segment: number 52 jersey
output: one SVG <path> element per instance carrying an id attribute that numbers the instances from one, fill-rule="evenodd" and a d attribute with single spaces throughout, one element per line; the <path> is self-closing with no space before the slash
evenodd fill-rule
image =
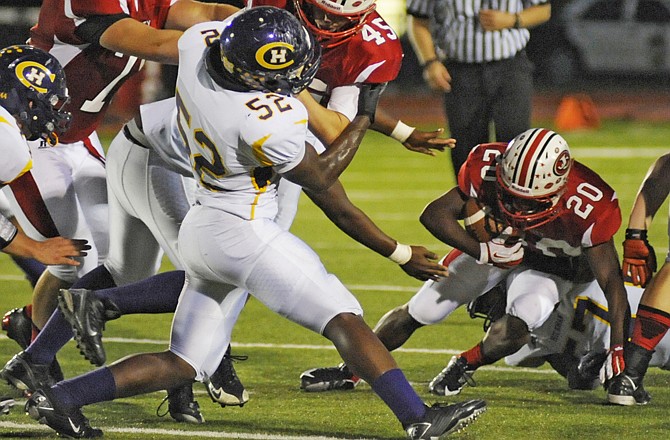
<path id="1" fill-rule="evenodd" d="M 186 31 L 179 41 L 180 59 L 176 90 L 177 111 L 175 123 L 190 151 L 190 161 L 198 186 L 196 197 L 197 203 L 226 211 L 245 219 L 274 218 L 277 212 L 277 188 L 279 174 L 294 168 L 304 158 L 308 119 L 305 107 L 294 97 L 256 91 L 238 92 L 221 87 L 206 71 L 205 56 L 219 57 L 218 46 L 208 51 L 209 45 L 218 45 L 217 41 L 224 24 L 220 22 L 200 23 Z"/>

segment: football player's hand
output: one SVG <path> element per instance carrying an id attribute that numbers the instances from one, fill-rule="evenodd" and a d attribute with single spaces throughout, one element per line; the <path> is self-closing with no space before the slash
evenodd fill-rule
<path id="1" fill-rule="evenodd" d="M 358 84 L 359 91 L 358 108 L 357 116 L 368 116 L 371 124 L 375 122 L 374 121 L 377 105 L 380 97 L 387 85 L 387 83 L 371 84 L 363 83 L 365 84 Z"/>
<path id="2" fill-rule="evenodd" d="M 503 232 L 500 237 L 496 238 L 484 243 L 480 243 L 480 256 L 478 261 L 483 264 L 490 264 L 502 268 L 511 268 L 521 263 L 523 259 L 524 253 L 523 242 L 520 240 L 510 240 L 508 239 L 512 232 L 512 227 L 507 227 Z"/>
<path id="3" fill-rule="evenodd" d="M 61 237 L 55 237 L 42 241 L 37 241 L 34 243 L 33 258 L 46 265 L 68 265 L 77 266 L 82 264 L 73 257 L 82 257 L 87 255 L 86 251 L 92 248 L 85 239 L 69 239 Z"/>
<path id="4" fill-rule="evenodd" d="M 412 257 L 408 262 L 400 266 L 407 274 L 422 281 L 433 280 L 435 281 L 442 277 L 448 276 L 448 268 L 438 263 L 439 256 L 422 246 L 411 246 L 412 250 Z"/>
<path id="5" fill-rule="evenodd" d="M 447 148 L 452 150 L 456 145 L 456 140 L 452 138 L 444 138 L 438 137 L 444 133 L 444 128 L 439 128 L 439 129 L 427 132 L 416 128 L 403 144 L 408 150 L 428 155 L 435 156 L 435 150 L 442 152 Z"/>
<path id="6" fill-rule="evenodd" d="M 599 374 L 600 383 L 604 385 L 609 380 L 623 372 L 625 368 L 624 355 L 624 350 L 623 345 L 617 344 L 608 350 L 606 359 L 601 368 Z"/>
<path id="7" fill-rule="evenodd" d="M 622 268 L 624 280 L 630 282 L 634 285 L 645 287 L 652 277 L 657 268 L 657 263 L 654 249 L 647 240 L 647 230 L 626 229 L 626 238 L 623 244 L 623 248 L 624 254 Z"/>

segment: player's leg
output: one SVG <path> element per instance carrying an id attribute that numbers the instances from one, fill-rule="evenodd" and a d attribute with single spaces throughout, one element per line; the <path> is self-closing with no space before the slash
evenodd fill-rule
<path id="1" fill-rule="evenodd" d="M 646 287 L 639 304 L 631 338 L 625 345 L 625 366 L 624 375 L 613 379 L 612 383 L 608 386 L 608 402 L 623 405 L 648 404 L 652 397 L 644 390 L 643 380 L 656 347 L 666 334 L 670 325 L 670 274 L 670 255 L 661 268 Z"/>
<path id="2" fill-rule="evenodd" d="M 402 345 L 420 327 L 441 322 L 460 306 L 468 303 L 501 281 L 508 271 L 490 266 L 478 264 L 473 258 L 459 251 L 453 250 L 441 262 L 449 268 L 449 276 L 437 281 L 427 281 L 421 288 L 406 304 L 393 309 L 383 316 L 375 327 L 374 332 L 389 351 L 394 350 Z M 321 391 L 345 389 L 351 389 L 358 383 L 358 379 L 345 364 L 337 367 L 318 368 L 307 370 L 301 374 L 301 388 L 307 391 Z"/>
<path id="3" fill-rule="evenodd" d="M 270 309 L 309 329 L 323 334 L 332 340 L 345 361 L 353 365 L 354 371 L 371 384 L 375 391 L 395 414 L 411 438 L 425 438 L 442 435 L 465 426 L 486 409 L 484 401 L 473 401 L 428 409 L 410 385 L 390 354 L 361 317 L 362 310 L 354 297 L 337 278 L 326 272 L 318 257 L 306 244 L 269 221 L 244 222 L 231 215 L 224 221 L 210 209 L 197 207 L 189 213 L 180 233 L 180 244 L 184 260 L 189 269 L 202 277 L 226 280 L 245 287 Z M 212 214 L 219 218 L 219 227 L 212 231 Z M 188 244 L 181 239 L 188 236 Z M 189 218 L 195 221 L 190 225 Z M 212 243 L 215 236 L 217 243 Z"/>
<path id="4" fill-rule="evenodd" d="M 98 245 L 102 246 L 101 251 L 106 252 L 107 236 L 99 232 L 106 229 L 106 190 L 104 178 L 104 168 L 101 162 L 91 158 L 84 146 L 80 144 L 59 145 L 58 149 L 40 148 L 31 144 L 34 166 L 32 170 L 10 184 L 11 194 L 8 194 L 12 209 L 27 235 L 37 239 L 60 235 L 65 237 L 86 239 L 92 247 L 87 256 L 81 258 L 82 263 L 79 267 L 65 266 L 50 266 L 39 281 L 34 292 L 32 319 L 39 329 L 45 324 L 54 309 L 58 289 L 71 285 L 77 278 L 98 266 Z M 105 212 L 104 224 L 91 229 L 74 190 L 75 170 L 80 167 L 89 170 L 85 174 L 90 187 L 89 192 L 97 195 L 91 197 L 101 201 L 95 210 Z M 92 234 L 93 230 L 99 231 L 96 235 Z"/>
<path id="5" fill-rule="evenodd" d="M 488 365 L 516 352 L 530 340 L 530 330 L 537 328 L 547 320 L 559 298 L 559 288 L 557 278 L 531 270 L 520 268 L 510 273 L 507 280 L 507 306 L 505 315 L 491 324 L 482 341 L 469 349 L 453 357 L 449 363 L 429 384 L 430 393 L 441 395 L 457 395 L 466 384 L 474 385 L 473 375 L 477 368 Z M 569 288 L 565 285 L 562 289 Z"/>

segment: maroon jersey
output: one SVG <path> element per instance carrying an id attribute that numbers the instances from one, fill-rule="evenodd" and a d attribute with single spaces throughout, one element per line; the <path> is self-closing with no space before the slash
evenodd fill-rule
<path id="1" fill-rule="evenodd" d="M 581 256 L 583 249 L 607 242 L 614 236 L 621 224 L 621 213 L 615 191 L 594 172 L 575 160 L 563 195 L 559 203 L 563 203 L 563 213 L 553 220 L 536 228 L 525 231 L 524 238 L 527 251 L 524 261 L 529 260 L 528 252 L 539 253 L 547 257 L 569 258 Z M 505 149 L 508 144 L 502 143 L 479 144 L 472 150 L 458 177 L 459 188 L 467 195 L 478 199 L 491 206 L 495 206 L 497 202 L 495 187 L 495 175 L 496 159 Z"/>
<path id="2" fill-rule="evenodd" d="M 144 62 L 136 57 L 118 54 L 103 48 L 97 44 L 84 41 L 75 33 L 77 27 L 82 25 L 89 17 L 125 14 L 152 27 L 160 29 L 164 27 L 169 8 L 176 0 L 119 0 L 115 1 L 93 0 L 68 0 L 66 9 L 64 0 L 44 0 L 41 7 L 38 22 L 31 30 L 30 43 L 48 51 L 58 59 L 64 67 L 71 99 L 66 108 L 72 113 L 72 121 L 68 130 L 59 140 L 65 144 L 83 140 L 89 136 L 100 124 L 114 94 L 128 77 L 136 73 Z"/>

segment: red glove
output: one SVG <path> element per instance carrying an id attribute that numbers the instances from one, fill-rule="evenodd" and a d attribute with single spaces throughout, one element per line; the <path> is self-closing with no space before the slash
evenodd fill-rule
<path id="1" fill-rule="evenodd" d="M 657 268 L 656 258 L 654 249 L 647 240 L 647 230 L 627 229 L 623 245 L 624 255 L 622 267 L 624 280 L 638 286 L 645 287 L 653 275 Z"/>
<path id="2" fill-rule="evenodd" d="M 623 345 L 618 344 L 609 349 L 606 360 L 600 370 L 599 377 L 601 384 L 605 384 L 607 381 L 623 372 L 625 368 L 624 353 Z"/>

